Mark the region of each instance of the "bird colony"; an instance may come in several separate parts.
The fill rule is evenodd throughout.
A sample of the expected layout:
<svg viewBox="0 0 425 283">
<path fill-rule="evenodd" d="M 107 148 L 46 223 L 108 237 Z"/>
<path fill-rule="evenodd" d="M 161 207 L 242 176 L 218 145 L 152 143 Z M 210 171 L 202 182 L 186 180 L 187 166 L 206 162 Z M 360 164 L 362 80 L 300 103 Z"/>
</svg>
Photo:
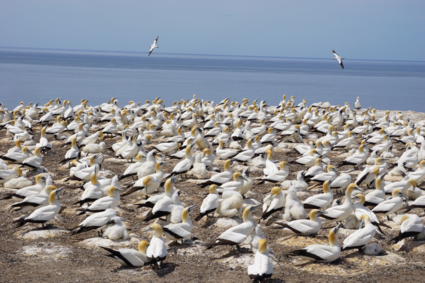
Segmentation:
<svg viewBox="0 0 425 283">
<path fill-rule="evenodd" d="M 85 98 L 74 108 L 69 100 L 54 99 L 43 105 L 21 103 L 12 110 L 0 104 L 1 157 L 0 161 L 1 207 L 8 215 L 9 226 L 20 239 L 36 239 L 47 233 L 52 237 L 63 235 L 91 246 L 94 252 L 104 254 L 124 266 L 135 268 L 144 267 L 159 270 L 174 260 L 169 254 L 176 247 L 199 252 L 212 258 L 221 251 L 231 252 L 230 263 L 247 254 L 251 260 L 245 265 L 247 277 L 259 282 L 278 277 L 273 271 L 282 260 L 290 263 L 319 264 L 335 262 L 355 252 L 365 256 L 377 256 L 383 253 L 382 247 L 405 241 L 425 240 L 423 221 L 419 216 L 425 207 L 425 198 L 421 185 L 425 179 L 425 120 L 413 122 L 400 112 L 386 111 L 379 118 L 376 109 L 361 107 L 359 99 L 352 105 L 332 105 L 328 102 L 308 104 L 306 100 L 296 104 L 294 97 L 284 99 L 276 106 L 270 106 L 264 101 L 232 101 L 229 97 L 217 103 L 194 97 L 177 101 L 167 107 L 159 97 L 144 103 L 131 102 L 123 107 L 115 97 L 100 105 L 92 105 Z M 287 233 L 279 242 L 294 241 L 296 247 L 284 254 L 274 253 L 276 233 Z M 319 237 L 322 244 L 307 244 Z M 130 238 L 145 240 L 129 241 Z"/>
</svg>

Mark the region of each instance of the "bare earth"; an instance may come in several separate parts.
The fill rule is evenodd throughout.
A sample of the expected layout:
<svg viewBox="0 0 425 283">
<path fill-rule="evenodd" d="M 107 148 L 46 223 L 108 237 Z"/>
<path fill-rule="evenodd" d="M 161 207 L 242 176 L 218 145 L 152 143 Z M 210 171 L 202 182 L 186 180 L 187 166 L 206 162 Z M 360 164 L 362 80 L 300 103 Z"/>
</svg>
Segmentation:
<svg viewBox="0 0 425 283">
<path fill-rule="evenodd" d="M 37 227 L 37 225 L 27 225 L 18 229 L 14 228 L 13 219 L 21 215 L 17 212 L 12 212 L 7 209 L 16 200 L 5 200 L 0 202 L 0 282 L 178 282 L 250 282 L 247 272 L 247 266 L 253 259 L 253 254 L 236 255 L 235 249 L 231 247 L 218 247 L 207 251 L 199 242 L 206 243 L 211 242 L 227 228 L 217 226 L 212 219 L 195 222 L 192 234 L 199 239 L 192 245 L 174 245 L 169 247 L 169 253 L 163 269 L 154 270 L 150 267 L 136 268 L 121 268 L 119 263 L 107 257 L 102 249 L 85 245 L 81 241 L 98 236 L 96 232 L 90 232 L 71 237 L 67 231 L 49 238 L 24 239 L 17 234 Z M 327 238 L 306 238 L 300 237 L 286 241 L 282 239 L 290 234 L 262 223 L 263 231 L 274 254 L 274 272 L 272 282 L 423 282 L 425 274 L 425 242 L 417 243 L 412 247 L 399 247 L 388 245 L 386 240 L 374 240 L 388 254 L 376 257 L 361 255 L 356 251 L 345 251 L 338 262 L 330 264 L 312 264 L 302 265 L 287 256 L 287 252 L 304 247 L 312 243 L 327 243 Z M 136 209 L 134 205 L 143 199 L 129 196 L 121 200 L 121 206 L 126 209 L 119 210 L 118 214 L 132 223 L 127 223 L 128 231 L 137 240 L 127 247 L 136 248 L 139 240 L 150 240 L 152 234 L 141 231 L 151 223 L 143 223 L 141 219 L 148 209 Z M 84 220 L 85 216 L 76 216 L 74 210 L 78 207 L 72 204 L 79 200 L 82 191 L 77 189 L 82 183 L 67 184 L 59 202 L 66 208 L 53 222 L 55 226 L 69 229 L 75 227 Z M 62 142 L 55 142 L 52 155 L 44 156 L 42 165 L 48 169 L 57 187 L 62 187 L 60 181 L 69 175 L 69 169 L 57 165 L 69 147 L 62 148 Z M 184 205 L 198 204 L 191 219 L 198 214 L 200 206 L 207 189 L 202 189 L 191 180 L 180 179 L 175 186 L 183 192 L 181 199 Z M 113 160 L 108 161 L 112 156 L 105 155 L 105 161 L 102 166 L 102 170 L 110 170 L 115 174 L 122 174 L 128 165 Z M 268 184 L 263 185 L 254 185 L 247 197 L 261 201 L 274 185 Z M 276 148 L 274 159 L 290 161 L 298 158 L 295 152 Z M 0 134 L 0 151 L 6 152 L 14 143 L 5 139 L 6 131 L 2 130 Z M 394 229 L 384 229 L 387 240 L 398 235 L 398 225 L 388 222 Z M 306 169 L 296 165 L 287 180 L 295 179 L 297 171 Z M 169 173 L 178 161 L 172 160 L 166 164 L 165 171 Z M 424 119 L 424 114 L 411 112 L 407 114 L 418 120 Z M 403 148 L 402 144 L 395 144 L 396 156 L 401 156 Z M 262 177 L 262 170 L 254 170 L 249 177 L 253 178 Z M 334 154 L 330 156 L 333 164 L 344 159 Z M 254 219 L 257 223 L 262 213 L 258 208 L 254 213 Z M 326 236 L 332 225 L 321 230 L 320 234 Z M 107 147 L 110 147 L 117 139 L 106 139 Z M 338 236 L 340 244 L 347 235 L 339 232 Z M 34 140 L 38 141 L 40 128 L 36 127 Z M 0 197 L 6 192 L 11 191 L 0 187 Z M 300 196 L 301 201 L 307 198 L 312 192 Z M 345 171 L 352 168 L 343 166 L 339 171 Z M 222 162 L 217 162 L 216 167 L 223 168 Z M 422 215 L 423 211 L 415 210 L 412 212 Z M 321 186 L 312 191 L 320 192 Z M 158 138 L 153 143 L 158 143 Z"/>
</svg>

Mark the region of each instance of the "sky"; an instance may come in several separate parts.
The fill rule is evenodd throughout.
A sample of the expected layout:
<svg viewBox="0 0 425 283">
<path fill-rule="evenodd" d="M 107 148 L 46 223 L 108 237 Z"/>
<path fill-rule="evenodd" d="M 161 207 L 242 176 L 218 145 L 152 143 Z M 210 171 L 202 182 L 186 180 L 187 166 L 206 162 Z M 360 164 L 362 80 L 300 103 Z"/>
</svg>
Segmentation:
<svg viewBox="0 0 425 283">
<path fill-rule="evenodd" d="M 0 0 L 0 47 L 10 47 L 133 52 L 147 52 L 154 39 L 159 36 L 157 53 L 204 54 L 252 56 L 327 58 L 331 56 L 333 48 L 340 56 L 350 59 L 402 60 L 425 61 L 425 0 L 379 0 L 333 1 L 301 0 L 297 1 L 271 0 L 264 1 L 234 0 L 197 1 L 191 0 L 164 0 L 160 1 L 112 0 L 36 0 Z"/>
</svg>

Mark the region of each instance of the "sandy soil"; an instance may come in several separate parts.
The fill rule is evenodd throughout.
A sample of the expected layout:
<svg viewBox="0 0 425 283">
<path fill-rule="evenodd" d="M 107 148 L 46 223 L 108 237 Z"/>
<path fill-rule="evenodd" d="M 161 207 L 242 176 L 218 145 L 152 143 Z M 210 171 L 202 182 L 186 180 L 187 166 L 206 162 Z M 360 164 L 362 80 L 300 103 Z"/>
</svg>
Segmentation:
<svg viewBox="0 0 425 283">
<path fill-rule="evenodd" d="M 12 212 L 7 209 L 15 200 L 0 201 L 0 282 L 174 282 L 178 281 L 191 282 L 250 282 L 246 269 L 247 263 L 241 263 L 241 258 L 232 247 L 219 247 L 205 252 L 201 245 L 170 246 L 164 269 L 154 270 L 150 267 L 132 269 L 120 267 L 119 263 L 105 256 L 104 251 L 98 248 L 91 248 L 81 244 L 84 239 L 98 236 L 96 231 L 73 236 L 65 232 L 52 238 L 22 239 L 16 235 L 38 225 L 27 225 L 18 229 L 14 228 L 13 219 L 21 215 L 16 212 Z M 297 248 L 303 248 L 309 239 L 300 237 L 287 244 L 281 239 L 289 234 L 281 230 L 273 229 L 263 223 L 263 231 L 274 254 L 274 273 L 272 282 L 384 282 L 422 282 L 425 271 L 425 252 L 398 251 L 385 240 L 377 241 L 382 249 L 401 258 L 397 263 L 387 265 L 368 263 L 372 257 L 361 255 L 356 251 L 343 252 L 341 261 L 330 264 L 315 264 L 310 267 L 297 266 L 295 261 L 287 256 L 288 252 Z M 75 215 L 74 210 L 78 207 L 72 204 L 80 199 L 81 191 L 78 184 L 67 184 L 61 199 L 61 203 L 66 209 L 53 221 L 53 225 L 68 229 L 77 226 L 85 217 Z M 140 240 L 150 240 L 151 234 L 141 231 L 150 224 L 141 222 L 141 216 L 147 209 L 135 209 L 134 204 L 142 199 L 129 196 L 121 200 L 121 206 L 127 210 L 119 210 L 119 215 L 132 222 L 128 224 L 128 232 Z M 61 142 L 55 142 L 53 154 L 44 157 L 43 164 L 53 176 L 54 184 L 68 176 L 70 170 L 57 165 L 68 149 L 61 146 Z M 197 214 L 206 190 L 189 180 L 181 179 L 175 185 L 185 193 L 181 198 L 184 205 L 198 204 L 192 216 L 192 220 Z M 192 234 L 196 236 L 200 242 L 207 243 L 212 241 L 226 229 L 202 220 L 194 223 Z M 274 185 L 268 184 L 263 185 L 254 185 L 249 197 L 261 201 Z M 123 173 L 126 167 L 121 164 L 106 160 L 102 167 L 117 174 Z M 281 150 L 274 155 L 274 159 L 291 161 L 297 158 L 297 154 Z M 7 131 L 0 132 L 0 151 L 6 152 L 14 143 L 3 140 Z M 388 239 L 397 235 L 398 229 L 384 229 Z M 296 165 L 287 179 L 295 179 L 295 172 L 306 169 Z M 177 161 L 172 160 L 166 164 L 165 171 L 170 173 Z M 250 178 L 262 177 L 261 170 L 251 172 Z M 332 154 L 331 159 L 333 164 L 344 159 Z M 402 145 L 397 144 L 395 148 L 399 157 L 402 152 Z M 257 222 L 261 214 L 260 208 L 254 214 L 254 218 Z M 331 226 L 321 230 L 320 235 L 327 235 Z M 35 128 L 35 141 L 39 139 L 39 128 Z M 115 139 L 106 139 L 107 147 L 114 143 Z M 0 188 L 0 197 L 8 190 Z M 340 243 L 346 238 L 339 234 Z M 352 168 L 344 167 L 338 169 L 344 171 Z M 223 164 L 217 163 L 221 170 Z M 413 211 L 422 214 L 423 211 Z M 137 248 L 134 243 L 131 248 Z M 248 255 L 253 260 L 253 254 Z"/>
</svg>

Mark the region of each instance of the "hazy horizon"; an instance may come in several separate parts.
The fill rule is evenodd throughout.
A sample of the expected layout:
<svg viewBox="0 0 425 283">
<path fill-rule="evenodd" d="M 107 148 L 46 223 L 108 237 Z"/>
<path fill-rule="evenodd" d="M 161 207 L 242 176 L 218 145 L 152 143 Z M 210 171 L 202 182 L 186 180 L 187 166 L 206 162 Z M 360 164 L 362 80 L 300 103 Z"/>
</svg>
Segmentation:
<svg viewBox="0 0 425 283">
<path fill-rule="evenodd" d="M 102 53 L 111 54 L 125 54 L 142 56 L 146 56 L 148 52 L 125 51 L 103 50 L 95 50 L 73 49 L 64 49 L 42 48 L 11 47 L 4 46 L 0 46 L 0 51 L 16 51 L 21 52 L 42 51 L 55 51 L 60 54 L 90 54 L 97 55 Z M 325 57 L 293 57 L 277 56 L 245 55 L 223 54 L 180 53 L 166 53 L 164 52 L 156 54 L 156 56 L 168 55 L 191 56 L 223 57 L 231 57 L 252 58 L 256 58 L 297 59 L 306 59 L 330 60 L 333 58 Z M 425 60 L 413 60 L 381 59 L 375 59 L 353 58 L 345 58 L 345 60 L 374 61 L 395 61 L 418 62 L 425 62 Z M 52 52 L 45 52 L 50 53 Z"/>
</svg>

